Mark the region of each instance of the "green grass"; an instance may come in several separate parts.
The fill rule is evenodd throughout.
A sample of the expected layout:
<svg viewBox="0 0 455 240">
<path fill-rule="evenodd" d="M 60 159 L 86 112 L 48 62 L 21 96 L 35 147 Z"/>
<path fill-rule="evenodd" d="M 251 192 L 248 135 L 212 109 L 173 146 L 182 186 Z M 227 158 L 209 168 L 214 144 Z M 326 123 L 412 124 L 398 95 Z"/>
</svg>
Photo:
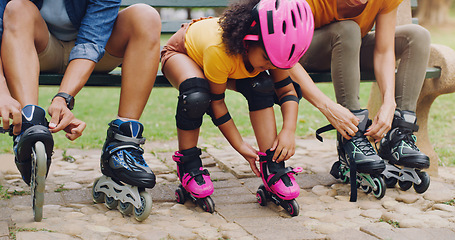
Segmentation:
<svg viewBox="0 0 455 240">
<path fill-rule="evenodd" d="M 63 132 L 54 133 L 55 147 L 59 149 L 77 148 L 86 149 L 101 148 L 106 136 L 107 123 L 116 117 L 119 99 L 120 88 L 96 87 L 86 87 L 77 95 L 75 108 L 73 111 L 76 117 L 86 122 L 87 126 L 82 137 L 72 142 L 66 139 Z M 164 141 L 176 139 L 176 132 L 174 115 L 177 102 L 178 91 L 173 88 L 155 88 L 152 92 L 143 114 L 141 120 L 145 127 L 144 136 L 148 139 L 154 141 Z M 232 91 L 227 91 L 226 99 L 227 105 L 233 118 L 239 130 L 243 136 L 253 136 L 253 131 L 249 122 L 248 111 L 246 101 L 240 94 Z M 302 101 L 300 105 L 299 118 L 299 122 L 297 132 L 297 136 L 304 137 L 314 134 L 315 129 L 328 123 L 320 112 L 306 101 Z M 206 139 L 218 136 L 222 136 L 218 129 L 212 123 L 209 117 L 206 114 L 202 128 L 201 137 Z M 50 104 L 49 101 L 59 88 L 56 87 L 42 86 L 40 89 L 40 95 L 39 104 L 47 110 Z M 0 152 L 11 152 L 12 141 L 11 137 L 4 135 L 0 135 Z M 365 106 L 368 98 L 370 83 L 362 83 L 361 89 L 361 96 L 362 102 Z M 331 83 L 322 83 L 317 86 L 329 96 L 334 96 L 333 87 Z M 282 123 L 279 108 L 276 108 L 276 114 L 278 121 L 277 125 L 280 127 Z M 330 137 L 330 133 L 325 135 Z"/>
</svg>

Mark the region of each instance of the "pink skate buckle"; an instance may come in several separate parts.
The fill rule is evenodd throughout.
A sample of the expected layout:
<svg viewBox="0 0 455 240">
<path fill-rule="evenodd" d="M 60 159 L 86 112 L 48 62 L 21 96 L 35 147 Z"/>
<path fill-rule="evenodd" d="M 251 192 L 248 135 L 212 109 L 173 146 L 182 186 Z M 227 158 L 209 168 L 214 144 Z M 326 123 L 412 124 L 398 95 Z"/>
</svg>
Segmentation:
<svg viewBox="0 0 455 240">
<path fill-rule="evenodd" d="M 297 168 L 293 168 L 293 170 L 296 174 L 297 173 L 303 172 L 303 168 L 301 167 L 295 167 Z"/>
<path fill-rule="evenodd" d="M 180 163 L 181 161 L 180 162 L 180 157 L 181 157 L 184 155 L 182 154 L 178 151 L 176 151 L 172 157 L 172 159 L 176 162 Z"/>
<path fill-rule="evenodd" d="M 261 156 L 266 156 L 267 154 L 263 152 L 258 152 L 258 155 Z"/>
</svg>

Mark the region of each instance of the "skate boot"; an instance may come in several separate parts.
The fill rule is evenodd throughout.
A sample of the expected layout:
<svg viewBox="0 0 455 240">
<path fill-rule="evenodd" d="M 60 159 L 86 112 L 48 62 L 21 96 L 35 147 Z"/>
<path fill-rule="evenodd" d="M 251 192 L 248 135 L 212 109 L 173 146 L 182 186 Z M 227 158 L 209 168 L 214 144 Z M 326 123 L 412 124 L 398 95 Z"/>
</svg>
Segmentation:
<svg viewBox="0 0 455 240">
<path fill-rule="evenodd" d="M 387 187 L 394 187 L 397 182 L 402 190 L 406 191 L 413 185 L 416 192 L 421 193 L 425 192 L 428 188 L 430 183 L 430 179 L 429 174 L 420 170 L 428 168 L 430 164 L 429 157 L 420 151 L 415 144 L 416 139 L 412 132 L 418 132 L 418 127 L 416 124 L 416 116 L 414 112 L 408 111 L 402 111 L 397 109 L 395 112 L 391 130 L 387 134 L 381 141 L 378 153 L 386 162 L 386 168 L 383 173 Z"/>
<path fill-rule="evenodd" d="M 279 163 L 273 162 L 272 158 L 275 153 L 267 149 L 266 153 L 260 153 L 260 170 L 263 183 L 259 187 L 256 194 L 258 202 L 261 206 L 267 206 L 267 200 L 272 200 L 276 205 L 281 206 L 292 216 L 297 216 L 299 213 L 299 206 L 295 198 L 299 197 L 300 190 L 299 186 L 295 180 L 294 174 L 301 172 L 302 168 L 298 167 L 298 168 L 285 167 L 285 162 L 283 161 Z"/>
<path fill-rule="evenodd" d="M 373 192 L 373 195 L 380 200 L 385 194 L 385 190 L 386 190 L 384 181 L 380 175 L 385 168 L 385 163 L 376 153 L 373 147 L 364 134 L 371 123 L 371 122 L 368 118 L 368 110 L 365 109 L 351 112 L 360 119 L 358 127 L 358 132 L 349 140 L 345 139 L 340 133 L 337 133 L 337 143 L 338 161 L 334 163 L 331 169 L 330 174 L 336 178 L 341 180 L 345 183 L 350 182 L 351 186 L 351 194 L 350 201 L 354 203 L 357 199 L 357 192 L 356 188 L 359 186 L 364 192 L 368 193 Z M 322 142 L 322 137 L 319 136 L 320 133 L 330 130 L 335 129 L 331 124 L 324 127 L 316 131 L 317 138 Z"/>
<path fill-rule="evenodd" d="M 48 128 L 48 123 L 45 117 L 45 110 L 38 106 L 32 105 L 27 105 L 22 110 L 22 120 L 21 133 L 17 136 L 13 136 L 13 149 L 15 156 L 15 163 L 25 183 L 30 185 L 33 204 L 34 217 L 35 221 L 41 221 L 44 201 L 45 182 L 51 163 L 51 158 L 53 151 L 53 147 L 54 143 L 52 135 Z"/>
<path fill-rule="evenodd" d="M 177 164 L 177 173 L 180 180 L 181 184 L 175 192 L 176 201 L 181 204 L 185 203 L 186 199 L 190 199 L 195 203 L 201 207 L 204 211 L 213 213 L 215 205 L 210 196 L 213 193 L 214 189 L 209 173 L 207 169 L 203 169 L 200 157 L 201 153 L 201 149 L 194 147 L 189 149 L 175 152 L 173 159 Z"/>
<path fill-rule="evenodd" d="M 107 131 L 107 137 L 103 149 L 101 157 L 101 169 L 103 176 L 96 180 L 93 186 L 93 199 L 95 203 L 100 203 L 104 202 L 107 208 L 114 209 L 118 206 L 120 211 L 123 215 L 129 215 L 134 212 L 136 220 L 141 221 L 145 220 L 149 215 L 152 207 L 152 200 L 150 194 L 144 189 L 155 187 L 155 175 L 148 166 L 143 157 L 143 149 L 139 146 L 145 143 L 145 138 L 142 137 L 143 125 L 136 121 L 122 121 L 118 119 L 111 122 Z"/>
</svg>

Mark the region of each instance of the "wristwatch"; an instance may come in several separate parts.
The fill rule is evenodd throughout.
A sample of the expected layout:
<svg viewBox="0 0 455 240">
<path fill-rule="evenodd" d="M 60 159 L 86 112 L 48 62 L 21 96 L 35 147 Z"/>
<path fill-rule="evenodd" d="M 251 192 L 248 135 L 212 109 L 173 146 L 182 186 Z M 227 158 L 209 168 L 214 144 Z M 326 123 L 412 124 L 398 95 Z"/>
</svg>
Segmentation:
<svg viewBox="0 0 455 240">
<path fill-rule="evenodd" d="M 74 97 L 68 94 L 63 92 L 60 92 L 56 94 L 52 100 L 57 97 L 61 97 L 65 99 L 68 109 L 72 110 L 74 107 L 75 100 Z"/>
</svg>

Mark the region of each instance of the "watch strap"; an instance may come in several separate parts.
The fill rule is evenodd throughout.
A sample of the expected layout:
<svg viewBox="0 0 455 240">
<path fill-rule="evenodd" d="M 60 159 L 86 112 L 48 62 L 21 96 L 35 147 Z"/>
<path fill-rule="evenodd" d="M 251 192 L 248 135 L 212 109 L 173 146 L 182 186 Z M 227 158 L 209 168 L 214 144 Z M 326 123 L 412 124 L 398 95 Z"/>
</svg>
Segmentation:
<svg viewBox="0 0 455 240">
<path fill-rule="evenodd" d="M 74 108 L 74 104 L 75 100 L 74 97 L 67 93 L 61 92 L 58 93 L 54 96 L 52 100 L 56 97 L 61 97 L 65 99 L 68 109 L 72 110 Z"/>
</svg>

